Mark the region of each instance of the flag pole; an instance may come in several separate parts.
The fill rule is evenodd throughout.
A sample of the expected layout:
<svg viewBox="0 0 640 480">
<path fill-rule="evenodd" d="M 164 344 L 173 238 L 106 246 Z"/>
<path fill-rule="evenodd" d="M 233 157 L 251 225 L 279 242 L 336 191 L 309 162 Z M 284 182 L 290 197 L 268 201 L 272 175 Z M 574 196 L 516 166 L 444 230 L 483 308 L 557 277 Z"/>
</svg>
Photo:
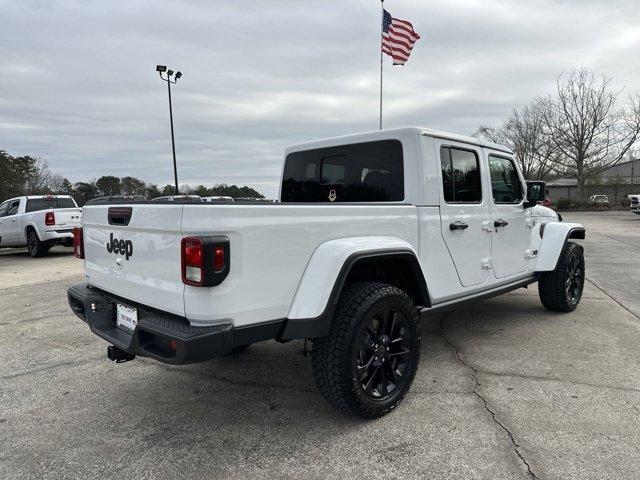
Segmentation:
<svg viewBox="0 0 640 480">
<path fill-rule="evenodd" d="M 379 129 L 382 130 L 382 109 L 383 75 L 383 56 L 382 45 L 384 33 L 384 0 L 381 0 L 381 26 L 380 49 L 380 87 L 379 110 Z"/>
</svg>

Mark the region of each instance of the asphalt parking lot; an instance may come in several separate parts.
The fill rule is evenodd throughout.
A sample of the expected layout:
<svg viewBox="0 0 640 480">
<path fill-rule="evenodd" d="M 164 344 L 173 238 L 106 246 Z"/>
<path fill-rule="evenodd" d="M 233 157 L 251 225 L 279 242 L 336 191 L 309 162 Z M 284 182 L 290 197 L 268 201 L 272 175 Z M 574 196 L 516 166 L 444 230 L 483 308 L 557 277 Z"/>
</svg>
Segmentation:
<svg viewBox="0 0 640 480">
<path fill-rule="evenodd" d="M 588 282 L 581 305 L 571 314 L 553 314 L 542 309 L 535 286 L 424 321 L 421 365 L 410 393 L 398 410 L 377 421 L 364 422 L 336 412 L 323 399 L 312 381 L 310 359 L 302 354 L 302 342 L 257 344 L 241 354 L 191 366 L 171 367 L 143 359 L 119 365 L 106 361 L 106 345 L 68 311 L 66 287 L 82 281 L 81 263 L 65 251 L 43 259 L 31 259 L 23 252 L 0 252 L 0 478 L 89 478 L 364 478 L 538 479 L 637 478 L 640 470 L 640 316 L 640 217 L 626 212 L 565 214 L 565 220 L 583 222 L 587 228 L 586 250 Z"/>
</svg>

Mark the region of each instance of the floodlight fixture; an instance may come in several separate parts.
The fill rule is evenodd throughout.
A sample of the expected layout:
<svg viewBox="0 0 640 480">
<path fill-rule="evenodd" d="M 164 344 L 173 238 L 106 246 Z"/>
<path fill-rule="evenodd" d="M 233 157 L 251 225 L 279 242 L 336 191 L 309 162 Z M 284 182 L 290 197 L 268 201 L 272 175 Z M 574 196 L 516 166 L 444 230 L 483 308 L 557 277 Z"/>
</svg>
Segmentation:
<svg viewBox="0 0 640 480">
<path fill-rule="evenodd" d="M 165 72 L 167 69 L 167 67 L 163 65 L 157 65 L 156 67 L 156 71 L 162 73 L 160 72 Z"/>
</svg>

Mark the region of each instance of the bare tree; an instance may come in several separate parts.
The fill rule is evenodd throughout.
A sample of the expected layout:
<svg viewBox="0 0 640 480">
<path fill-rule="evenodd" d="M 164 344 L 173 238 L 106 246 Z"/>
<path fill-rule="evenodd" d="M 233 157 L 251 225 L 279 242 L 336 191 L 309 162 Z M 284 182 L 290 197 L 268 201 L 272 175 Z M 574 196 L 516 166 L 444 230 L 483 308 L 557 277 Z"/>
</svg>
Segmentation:
<svg viewBox="0 0 640 480">
<path fill-rule="evenodd" d="M 627 151 L 634 145 L 640 134 L 640 96 L 636 95 L 628 98 L 624 105 L 618 105 L 621 92 L 612 89 L 611 80 L 603 76 L 599 77 L 585 68 L 573 71 L 567 76 L 560 75 L 557 79 L 557 96 L 537 99 L 536 104 L 543 117 L 546 134 L 559 154 L 555 168 L 564 170 L 569 173 L 575 174 L 577 179 L 577 194 L 579 199 L 584 199 L 587 180 L 620 162 Z"/>
<path fill-rule="evenodd" d="M 36 158 L 33 164 L 33 167 L 28 175 L 25 176 L 24 181 L 24 190 L 26 195 L 35 194 L 40 194 L 49 193 L 49 186 L 52 180 L 52 173 L 49 168 L 47 161 L 40 158 Z"/>
<path fill-rule="evenodd" d="M 60 174 L 56 173 L 50 173 L 49 177 L 47 181 L 47 189 L 48 193 L 57 193 L 62 191 L 64 183 L 66 179 Z"/>
<path fill-rule="evenodd" d="M 484 125 L 479 127 L 477 131 L 473 135 L 474 137 L 486 140 L 495 143 L 507 146 L 511 148 L 510 142 L 505 136 L 503 127 L 493 127 Z"/>
<path fill-rule="evenodd" d="M 557 152 L 549 138 L 545 135 L 544 126 L 544 117 L 536 105 L 532 105 L 513 110 L 513 116 L 505 123 L 505 129 L 513 144 L 514 155 L 519 162 L 525 178 L 539 180 L 544 178 L 554 169 Z"/>
<path fill-rule="evenodd" d="M 557 152 L 553 144 L 545 133 L 545 128 L 544 118 L 536 103 L 513 110 L 512 115 L 506 120 L 502 126 L 497 128 L 493 127 L 481 126 L 474 135 L 492 142 L 507 146 L 512 149 L 516 160 L 519 164 L 525 178 L 530 179 L 543 179 L 552 171 L 555 164 L 554 160 Z"/>
</svg>

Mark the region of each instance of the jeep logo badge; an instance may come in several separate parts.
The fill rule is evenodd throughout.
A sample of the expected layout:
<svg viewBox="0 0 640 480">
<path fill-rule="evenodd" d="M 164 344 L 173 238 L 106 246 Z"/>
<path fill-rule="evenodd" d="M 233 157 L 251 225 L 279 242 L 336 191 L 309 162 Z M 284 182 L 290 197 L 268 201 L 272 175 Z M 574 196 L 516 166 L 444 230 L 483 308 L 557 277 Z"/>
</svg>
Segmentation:
<svg viewBox="0 0 640 480">
<path fill-rule="evenodd" d="M 106 243 L 106 248 L 109 253 L 124 255 L 126 260 L 129 260 L 133 253 L 133 245 L 131 240 L 126 240 L 114 238 L 113 233 L 110 233 L 110 241 Z"/>
<path fill-rule="evenodd" d="M 333 188 L 329 193 L 328 198 L 331 202 L 335 201 L 337 197 L 336 191 Z"/>
</svg>

